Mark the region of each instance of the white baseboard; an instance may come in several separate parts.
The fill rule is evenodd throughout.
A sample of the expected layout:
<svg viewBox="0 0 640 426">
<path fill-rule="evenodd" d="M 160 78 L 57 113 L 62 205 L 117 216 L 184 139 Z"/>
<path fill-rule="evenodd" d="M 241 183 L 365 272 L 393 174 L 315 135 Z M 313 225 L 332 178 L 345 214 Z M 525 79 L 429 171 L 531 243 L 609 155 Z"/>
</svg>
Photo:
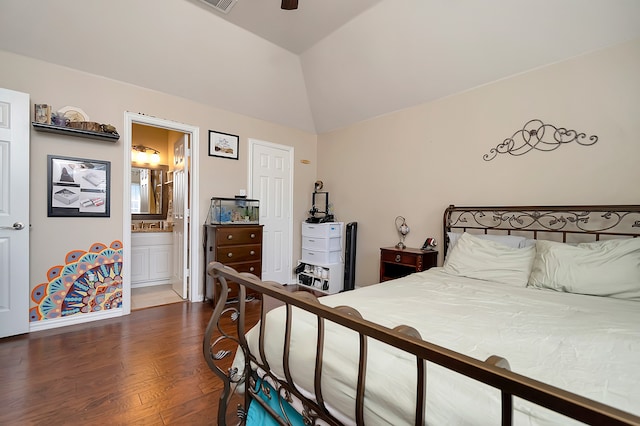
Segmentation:
<svg viewBox="0 0 640 426">
<path fill-rule="evenodd" d="M 85 323 L 111 318 L 123 316 L 123 309 L 120 308 L 104 311 L 87 314 L 77 314 L 72 316 L 60 318 L 41 320 L 36 322 L 30 323 L 29 332 L 33 332 L 68 326 L 78 324 Z"/>
<path fill-rule="evenodd" d="M 169 279 L 160 279 L 162 280 L 148 281 L 135 283 L 131 282 L 131 288 L 139 288 L 155 286 L 171 284 L 173 280 Z"/>
</svg>

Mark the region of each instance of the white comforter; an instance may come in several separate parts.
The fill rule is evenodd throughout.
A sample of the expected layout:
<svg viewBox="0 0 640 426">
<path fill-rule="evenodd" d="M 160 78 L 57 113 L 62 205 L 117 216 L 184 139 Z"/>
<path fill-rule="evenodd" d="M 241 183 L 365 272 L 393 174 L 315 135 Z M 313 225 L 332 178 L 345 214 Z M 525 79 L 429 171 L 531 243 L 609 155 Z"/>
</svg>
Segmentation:
<svg viewBox="0 0 640 426">
<path fill-rule="evenodd" d="M 513 371 L 635 414 L 640 414 L 640 306 L 638 302 L 517 287 L 448 275 L 438 268 L 404 278 L 322 298 L 321 303 L 330 306 L 348 305 L 357 309 L 365 319 L 390 327 L 405 323 L 419 330 L 423 339 L 481 360 L 494 354 L 507 358 Z M 370 338 L 365 401 L 365 423 L 373 425 L 414 423 L 415 359 Z M 428 362 L 427 377 L 427 421 L 429 425 L 478 424 L 496 425 L 500 422 L 500 393 L 496 390 Z M 355 405 L 354 401 L 359 347 L 354 333 L 327 321 L 322 389 L 325 400 L 344 423 L 353 423 Z M 315 317 L 297 309 L 294 313 L 294 331 L 292 341 L 291 371 L 297 386 L 313 391 L 313 371 L 316 344 Z M 271 370 L 283 378 L 282 359 L 284 310 L 280 308 L 268 313 L 266 351 Z M 570 420 L 516 398 L 514 420 L 517 425 L 569 424 Z M 247 334 L 252 353 L 257 354 L 257 326 Z M 234 363 L 241 365 L 241 356 Z"/>
</svg>

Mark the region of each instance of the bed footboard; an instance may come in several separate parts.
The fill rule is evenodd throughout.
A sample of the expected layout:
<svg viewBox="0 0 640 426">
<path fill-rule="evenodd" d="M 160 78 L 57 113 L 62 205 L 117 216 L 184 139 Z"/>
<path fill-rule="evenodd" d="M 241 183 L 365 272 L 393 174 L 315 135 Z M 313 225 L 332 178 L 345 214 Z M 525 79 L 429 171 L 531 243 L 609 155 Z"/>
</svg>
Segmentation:
<svg viewBox="0 0 640 426">
<path fill-rule="evenodd" d="M 306 424 L 326 423 L 332 425 L 343 424 L 325 404 L 322 385 L 324 329 L 327 321 L 343 326 L 355 331 L 359 337 L 359 364 L 354 413 L 345 413 L 357 425 L 364 424 L 365 394 L 367 383 L 367 357 L 368 343 L 373 339 L 400 349 L 415 358 L 417 375 L 415 418 L 415 425 L 425 425 L 426 371 L 426 363 L 435 363 L 447 369 L 498 389 L 502 394 L 502 425 L 512 425 L 513 413 L 513 396 L 518 397 L 566 416 L 590 424 L 625 425 L 640 425 L 639 417 L 529 378 L 510 371 L 507 360 L 494 355 L 483 362 L 422 340 L 416 330 L 402 326 L 391 329 L 364 319 L 354 309 L 347 307 L 332 308 L 323 305 L 308 293 L 293 293 L 285 291 L 277 283 L 263 282 L 251 274 L 240 273 L 219 263 L 210 263 L 206 272 L 220 282 L 222 291 L 206 330 L 203 343 L 203 353 L 209 367 L 223 382 L 224 389 L 219 401 L 217 418 L 219 426 L 227 424 L 227 413 L 232 396 L 239 386 L 244 388 L 244 400 L 238 410 L 240 422 L 244 423 L 249 404 L 257 403 L 280 424 L 296 424 L 284 411 L 274 409 L 258 396 L 259 391 L 277 397 L 276 406 L 281 407 L 297 401 L 301 404 L 297 410 Z M 293 324 L 291 319 L 293 306 L 317 316 L 317 346 L 314 379 L 313 398 L 304 397 L 305 393 L 295 385 L 289 369 L 289 348 Z M 277 377 L 271 372 L 264 352 L 265 344 L 264 326 L 266 314 L 265 300 L 276 299 L 286 309 L 285 342 L 283 365 L 286 377 Z M 261 300 L 258 353 L 252 353 L 245 337 L 246 306 L 245 297 L 247 289 L 260 295 Z M 229 281 L 239 285 L 238 304 L 228 305 L 226 297 Z M 232 355 L 236 348 L 244 356 L 244 370 L 230 369 Z M 271 387 L 263 386 L 263 381 L 269 383 Z M 272 301 L 266 306 L 274 306 Z"/>
</svg>

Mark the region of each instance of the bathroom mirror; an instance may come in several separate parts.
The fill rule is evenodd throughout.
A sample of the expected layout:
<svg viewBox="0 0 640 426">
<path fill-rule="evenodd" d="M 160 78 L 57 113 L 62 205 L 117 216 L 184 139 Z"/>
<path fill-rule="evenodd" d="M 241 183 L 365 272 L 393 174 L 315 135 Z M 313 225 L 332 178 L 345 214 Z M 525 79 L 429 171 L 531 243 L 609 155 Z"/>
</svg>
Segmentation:
<svg viewBox="0 0 640 426">
<path fill-rule="evenodd" d="M 169 191 L 170 189 L 167 185 L 167 178 L 168 166 L 163 165 L 141 167 L 135 166 L 131 166 L 131 212 L 133 220 L 149 219 L 166 220 L 167 216 Z"/>
</svg>

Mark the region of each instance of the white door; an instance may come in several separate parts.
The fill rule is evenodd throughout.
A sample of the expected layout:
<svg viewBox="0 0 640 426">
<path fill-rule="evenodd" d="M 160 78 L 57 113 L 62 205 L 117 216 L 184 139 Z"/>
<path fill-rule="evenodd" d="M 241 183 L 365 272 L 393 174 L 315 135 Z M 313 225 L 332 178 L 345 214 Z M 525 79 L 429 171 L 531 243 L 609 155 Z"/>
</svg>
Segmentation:
<svg viewBox="0 0 640 426">
<path fill-rule="evenodd" d="M 251 162 L 251 198 L 260 199 L 260 222 L 263 226 L 263 242 L 262 279 L 287 284 L 292 282 L 292 243 L 291 239 L 292 231 L 292 148 L 260 141 L 250 140 Z"/>
<path fill-rule="evenodd" d="M 172 284 L 174 291 L 183 298 L 187 298 L 187 291 L 189 280 L 189 271 L 188 266 L 190 263 L 188 258 L 189 254 L 189 233 L 185 226 L 188 222 L 189 214 L 189 181 L 188 164 L 189 158 L 188 135 L 185 134 L 181 139 L 174 144 L 173 187 L 173 219 L 174 223 L 173 234 L 173 275 Z"/>
<path fill-rule="evenodd" d="M 29 114 L 30 95 L 0 88 L 0 337 L 4 337 L 29 332 L 29 302 L 29 145 L 30 141 Z"/>
</svg>

